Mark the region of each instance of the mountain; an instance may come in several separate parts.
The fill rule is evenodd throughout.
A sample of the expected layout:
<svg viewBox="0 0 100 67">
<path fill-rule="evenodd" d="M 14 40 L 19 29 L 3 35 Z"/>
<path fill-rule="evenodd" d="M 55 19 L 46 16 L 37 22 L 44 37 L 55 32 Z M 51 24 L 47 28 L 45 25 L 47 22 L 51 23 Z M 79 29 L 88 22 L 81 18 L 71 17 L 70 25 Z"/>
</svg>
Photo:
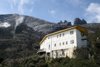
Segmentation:
<svg viewBox="0 0 100 67">
<path fill-rule="evenodd" d="M 42 39 L 45 34 L 58 30 L 62 29 L 68 26 L 67 25 L 67 24 L 64 25 L 63 23 L 63 25 L 55 23 L 53 23 L 37 18 L 23 15 L 13 14 L 7 14 L 3 15 L 0 15 L 0 59 L 2 59 L 2 61 L 7 61 L 5 60 L 9 59 L 8 61 L 12 60 L 10 59 L 15 59 L 28 57 L 36 53 L 39 48 L 39 43 L 41 39 Z"/>
<path fill-rule="evenodd" d="M 54 23 L 53 23 L 43 20 L 36 18 L 28 16 L 15 14 L 10 14 L 6 15 L 0 15 L 0 24 L 3 23 L 2 26 L 0 26 L 1 27 L 5 26 L 4 27 L 6 26 L 10 27 L 8 26 L 12 26 L 14 30 L 20 23 L 24 23 L 28 26 L 32 28 L 36 31 L 37 31 L 37 30 L 41 32 L 42 31 L 43 32 L 47 32 L 47 30 L 48 32 L 47 27 L 51 27 Z M 7 25 L 5 25 L 5 24 L 6 24 Z"/>
<path fill-rule="evenodd" d="M 4 15 L 0 15 L 0 27 L 5 27 L 6 28 L 11 27 L 15 30 L 17 26 L 21 23 L 23 23 L 27 25 L 27 26 L 32 28 L 36 31 L 46 33 L 44 34 L 51 32 L 49 31 L 54 31 L 54 29 L 61 28 L 65 28 L 66 27 L 72 25 L 69 23 L 71 22 L 61 23 L 60 24 L 58 23 L 59 24 L 51 22 L 47 21 L 37 18 L 29 16 L 16 14 L 6 14 Z M 70 25 L 69 25 L 69 24 L 70 24 Z"/>
<path fill-rule="evenodd" d="M 40 19 L 27 16 L 15 14 L 8 14 L 6 15 L 0 15 L 0 59 L 3 59 L 3 61 L 9 59 L 14 59 L 27 57 L 32 55 L 37 52 L 37 50 L 39 47 L 39 42 L 42 37 L 49 29 L 45 27 L 49 27 L 54 24 Z"/>
<path fill-rule="evenodd" d="M 31 56 L 36 54 L 36 53 L 39 48 L 39 43 L 40 41 L 43 37 L 45 35 L 52 32 L 66 28 L 70 26 L 71 26 L 71 22 L 62 22 L 56 23 L 50 22 L 37 18 L 24 15 L 12 14 L 6 14 L 4 15 L 0 15 L 0 62 L 3 63 L 1 62 L 6 62 L 11 63 L 9 62 L 13 59 L 24 59 Z M 100 35 L 100 23 L 87 23 L 89 24 L 84 24 L 80 26 L 86 27 L 86 28 L 95 32 L 95 37 L 99 37 Z"/>
</svg>

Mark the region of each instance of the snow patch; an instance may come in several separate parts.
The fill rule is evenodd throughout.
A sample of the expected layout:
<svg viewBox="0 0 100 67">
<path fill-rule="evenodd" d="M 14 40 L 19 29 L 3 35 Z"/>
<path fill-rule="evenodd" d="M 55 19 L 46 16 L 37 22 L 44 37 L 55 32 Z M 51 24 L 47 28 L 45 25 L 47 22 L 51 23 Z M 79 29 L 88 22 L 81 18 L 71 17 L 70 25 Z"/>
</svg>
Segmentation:
<svg viewBox="0 0 100 67">
<path fill-rule="evenodd" d="M 0 27 L 5 27 L 6 28 L 11 26 L 12 25 L 7 22 L 3 22 L 5 23 L 0 23 Z"/>
<path fill-rule="evenodd" d="M 21 16 L 17 18 L 16 19 L 16 23 L 15 28 L 20 24 L 23 22 L 24 18 L 25 17 Z"/>
</svg>

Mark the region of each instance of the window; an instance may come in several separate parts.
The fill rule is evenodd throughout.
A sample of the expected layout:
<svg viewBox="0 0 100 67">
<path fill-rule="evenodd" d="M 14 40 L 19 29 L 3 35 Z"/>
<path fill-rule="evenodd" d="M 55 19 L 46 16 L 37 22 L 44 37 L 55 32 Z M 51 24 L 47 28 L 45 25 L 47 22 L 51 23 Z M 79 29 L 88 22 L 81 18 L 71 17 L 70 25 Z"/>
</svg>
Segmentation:
<svg viewBox="0 0 100 67">
<path fill-rule="evenodd" d="M 61 43 L 58 44 L 61 46 Z"/>
<path fill-rule="evenodd" d="M 64 41 L 63 44 L 64 46 Z"/>
<path fill-rule="evenodd" d="M 70 44 L 74 44 L 74 40 L 72 40 L 71 39 Z"/>
<path fill-rule="evenodd" d="M 66 42 L 66 46 L 68 44 L 67 40 Z"/>
<path fill-rule="evenodd" d="M 50 50 L 50 46 L 49 44 L 49 48 Z"/>
<path fill-rule="evenodd" d="M 61 38 L 61 33 L 60 36 Z"/>
<path fill-rule="evenodd" d="M 64 55 L 65 57 L 65 51 L 62 49 L 61 49 L 63 57 Z"/>
<path fill-rule="evenodd" d="M 53 45 L 56 47 L 56 44 Z"/>
<path fill-rule="evenodd" d="M 55 51 L 56 55 L 56 58 L 58 58 L 58 53 L 59 52 Z"/>
<path fill-rule="evenodd" d="M 70 34 L 73 34 L 74 32 L 75 31 L 70 31 Z"/>
<path fill-rule="evenodd" d="M 64 32 L 63 35 L 64 37 Z"/>
<path fill-rule="evenodd" d="M 58 39 L 58 34 L 57 37 Z"/>
<path fill-rule="evenodd" d="M 84 33 L 81 33 L 82 38 L 84 35 L 85 37 Z"/>
</svg>

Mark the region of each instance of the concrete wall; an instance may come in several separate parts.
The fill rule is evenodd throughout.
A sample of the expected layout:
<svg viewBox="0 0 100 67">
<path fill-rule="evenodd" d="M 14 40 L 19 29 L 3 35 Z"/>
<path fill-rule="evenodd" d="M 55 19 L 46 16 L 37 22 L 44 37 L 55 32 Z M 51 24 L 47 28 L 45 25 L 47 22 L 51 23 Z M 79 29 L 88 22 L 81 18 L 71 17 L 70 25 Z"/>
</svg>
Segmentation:
<svg viewBox="0 0 100 67">
<path fill-rule="evenodd" d="M 58 52 L 58 56 L 61 57 L 66 57 L 67 56 L 71 58 L 73 56 L 73 52 L 75 47 L 81 47 L 85 45 L 87 45 L 87 41 L 84 41 L 80 40 L 84 37 L 81 36 L 81 32 L 80 31 L 76 29 L 72 29 L 72 30 L 67 31 L 53 35 L 52 36 L 48 36 L 44 41 L 44 43 L 43 41 L 40 47 L 40 49 L 44 49 L 47 53 L 50 52 L 50 56 L 54 58 L 58 57 L 56 55 Z M 65 55 L 61 55 L 62 53 L 62 48 L 64 51 Z M 74 43 L 71 43 L 71 40 L 74 40 Z M 73 31 L 73 34 L 69 33 L 72 31 Z"/>
<path fill-rule="evenodd" d="M 77 35 L 76 39 L 77 37 L 77 47 L 80 47 L 78 48 L 82 47 L 86 47 L 87 45 L 87 40 L 81 40 L 83 39 L 87 39 L 86 35 L 82 35 L 84 34 L 82 33 L 78 30 L 77 31 L 76 37 Z"/>
</svg>

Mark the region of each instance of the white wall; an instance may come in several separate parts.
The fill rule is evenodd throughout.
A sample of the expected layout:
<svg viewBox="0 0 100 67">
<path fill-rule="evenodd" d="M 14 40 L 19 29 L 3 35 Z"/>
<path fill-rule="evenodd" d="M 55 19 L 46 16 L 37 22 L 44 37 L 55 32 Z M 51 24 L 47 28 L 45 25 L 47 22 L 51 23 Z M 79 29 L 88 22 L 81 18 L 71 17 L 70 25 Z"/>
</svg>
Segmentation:
<svg viewBox="0 0 100 67">
<path fill-rule="evenodd" d="M 47 37 L 42 43 L 40 47 L 40 49 L 45 49 L 46 52 L 49 52 L 57 50 L 60 52 L 58 53 L 62 53 L 58 50 L 64 49 L 67 50 L 65 54 L 66 54 L 70 57 L 72 57 L 73 51 L 75 46 L 76 48 L 77 46 L 80 47 L 84 45 L 87 45 L 87 41 L 82 41 L 81 38 L 82 40 L 81 32 L 80 31 L 76 29 L 73 29 L 71 30 L 60 33 L 50 36 Z M 74 43 L 72 44 L 69 42 L 72 40 L 74 40 Z M 74 33 L 72 34 L 70 34 L 70 31 L 74 31 Z M 63 35 L 64 32 L 64 37 Z M 60 36 L 61 33 L 61 38 Z M 66 43 L 67 40 L 67 45 Z M 63 44 L 64 41 L 64 46 Z M 50 44 L 50 49 L 49 47 Z M 51 55 L 52 57 L 52 52 Z M 56 47 L 55 45 L 56 43 Z M 58 37 L 57 38 L 57 36 L 58 36 Z M 61 44 L 60 45 L 60 43 L 61 43 Z"/>
<path fill-rule="evenodd" d="M 51 46 L 50 47 L 49 49 L 49 45 L 51 45 L 51 44 L 51 40 L 47 38 L 42 42 L 41 46 L 40 44 L 40 49 L 44 49 L 46 52 L 50 52 L 51 48 Z"/>
<path fill-rule="evenodd" d="M 86 38 L 86 35 L 82 36 L 81 34 L 82 34 L 78 29 L 77 31 L 77 45 L 78 47 L 82 47 L 87 46 L 87 40 L 83 40 L 81 39 Z"/>
<path fill-rule="evenodd" d="M 52 49 L 52 50 L 56 50 L 63 49 L 71 48 L 75 46 L 76 46 L 76 29 L 75 29 L 61 33 L 54 35 L 52 35 L 51 39 L 52 41 L 52 45 L 51 43 Z M 71 39 L 72 40 L 74 40 L 74 44 L 70 44 Z M 57 35 L 58 35 L 63 34 L 64 33 L 64 37 L 63 35 L 61 35 L 61 38 L 60 35 L 57 39 Z M 74 31 L 74 33 L 72 34 L 70 34 L 70 31 Z M 66 40 L 67 42 L 69 44 L 66 44 Z M 64 41 L 64 46 L 63 44 Z M 60 44 L 61 42 L 61 46 Z M 56 43 L 56 47 L 55 45 Z"/>
<path fill-rule="evenodd" d="M 49 51 L 54 50 L 65 49 L 75 47 L 77 43 L 76 40 L 76 29 L 72 29 L 72 30 L 67 31 L 57 34 L 47 37 L 42 44 L 41 43 L 40 49 L 44 49 L 42 48 L 46 49 L 47 52 L 51 52 Z M 72 40 L 74 40 L 74 44 L 70 44 L 71 39 Z M 74 33 L 72 34 L 70 34 L 70 31 L 74 31 Z M 50 44 L 50 48 L 49 50 L 49 46 Z M 63 35 L 64 32 L 64 37 Z M 60 36 L 61 33 L 61 38 Z M 67 40 L 67 45 L 66 43 Z M 64 46 L 63 44 L 64 41 Z M 57 37 L 58 35 L 58 39 Z M 61 42 L 61 46 L 60 44 Z M 56 43 L 56 47 L 55 45 Z M 49 39 L 48 40 L 48 38 L 49 38 Z"/>
</svg>

